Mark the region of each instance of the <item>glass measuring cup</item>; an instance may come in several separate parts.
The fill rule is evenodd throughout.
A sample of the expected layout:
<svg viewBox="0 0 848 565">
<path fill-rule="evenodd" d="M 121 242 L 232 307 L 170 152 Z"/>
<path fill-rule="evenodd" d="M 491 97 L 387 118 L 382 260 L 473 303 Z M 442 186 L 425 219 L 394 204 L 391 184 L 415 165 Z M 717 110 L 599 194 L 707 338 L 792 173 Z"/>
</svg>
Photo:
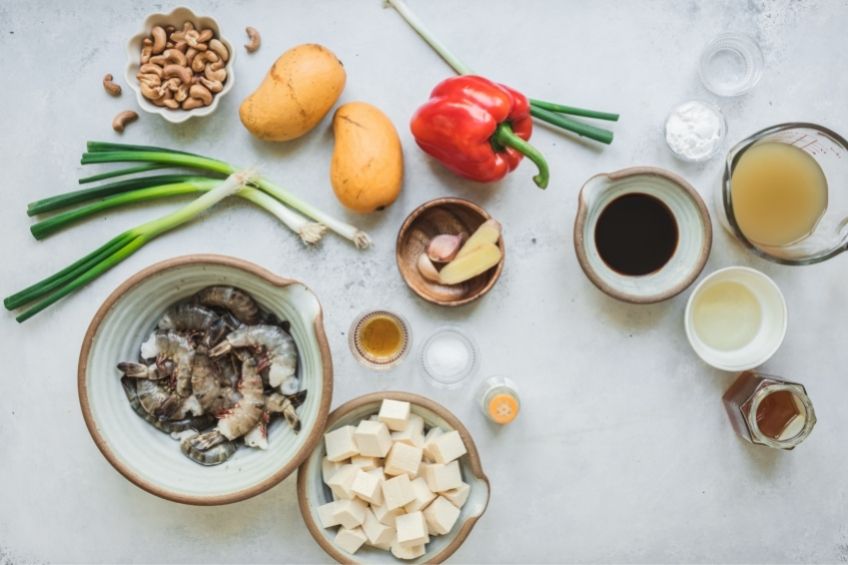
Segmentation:
<svg viewBox="0 0 848 565">
<path fill-rule="evenodd" d="M 736 144 L 728 153 L 721 188 L 716 194 L 719 198 L 716 207 L 722 225 L 742 243 L 757 255 L 781 264 L 794 265 L 808 265 L 826 260 L 848 249 L 848 141 L 834 131 L 816 124 L 799 122 L 775 125 L 760 131 Z M 767 245 L 751 241 L 740 228 L 733 210 L 731 181 L 734 170 L 744 153 L 757 144 L 779 142 L 794 146 L 810 155 L 818 164 L 824 174 L 827 184 L 827 203 L 823 214 L 807 236 L 785 245 Z"/>
</svg>

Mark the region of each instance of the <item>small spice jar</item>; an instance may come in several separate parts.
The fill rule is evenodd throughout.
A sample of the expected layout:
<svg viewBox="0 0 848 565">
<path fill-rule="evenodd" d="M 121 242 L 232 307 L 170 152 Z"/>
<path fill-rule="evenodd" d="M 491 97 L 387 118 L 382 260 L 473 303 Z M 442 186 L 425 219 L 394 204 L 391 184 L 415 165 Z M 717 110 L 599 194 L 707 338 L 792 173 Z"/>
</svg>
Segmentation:
<svg viewBox="0 0 848 565">
<path fill-rule="evenodd" d="M 490 377 L 481 384 L 478 395 L 481 409 L 488 419 L 495 423 L 503 425 L 510 423 L 517 417 L 520 410 L 520 402 L 516 385 L 511 379 L 504 377 Z"/>
<path fill-rule="evenodd" d="M 817 421 L 812 404 L 803 385 L 781 379 L 777 377 L 752 371 L 742 372 L 723 396 L 723 403 L 736 433 L 753 444 L 787 450 L 792 449 L 808 437 Z"/>
</svg>

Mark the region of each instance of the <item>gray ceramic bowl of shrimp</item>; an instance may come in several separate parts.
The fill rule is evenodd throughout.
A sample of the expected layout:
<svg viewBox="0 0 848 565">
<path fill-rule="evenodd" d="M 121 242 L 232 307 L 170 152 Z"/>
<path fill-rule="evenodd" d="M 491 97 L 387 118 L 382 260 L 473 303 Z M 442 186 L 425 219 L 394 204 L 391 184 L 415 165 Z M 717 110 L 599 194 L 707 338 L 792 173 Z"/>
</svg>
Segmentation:
<svg viewBox="0 0 848 565">
<path fill-rule="evenodd" d="M 383 399 L 389 399 L 410 402 L 412 412 L 422 417 L 426 427 L 438 426 L 445 430 L 458 430 L 468 452 L 459 459 L 463 481 L 470 486 L 469 496 L 454 527 L 448 534 L 431 537 L 431 541 L 426 545 L 426 553 L 415 560 L 402 560 L 395 558 L 391 552 L 364 546 L 353 556 L 335 544 L 334 539 L 337 528 L 322 528 L 317 513 L 318 506 L 332 501 L 331 491 L 324 483 L 322 477 L 322 460 L 326 453 L 324 442 L 320 442 L 299 469 L 297 489 L 300 509 L 307 527 L 315 540 L 334 559 L 341 563 L 441 563 L 453 554 L 463 543 L 488 506 L 490 491 L 489 481 L 483 470 L 480 458 L 470 433 L 460 420 L 444 407 L 432 400 L 412 393 L 393 391 L 381 391 L 361 396 L 347 402 L 334 410 L 329 416 L 326 432 L 345 425 L 354 425 L 361 420 L 379 412 Z"/>
<path fill-rule="evenodd" d="M 255 496 L 283 480 L 296 469 L 321 440 L 325 428 L 332 396 L 332 362 L 323 326 L 321 307 L 316 296 L 303 283 L 281 278 L 255 264 L 229 257 L 214 255 L 196 255 L 176 258 L 153 265 L 132 276 L 109 296 L 94 316 L 83 342 L 78 369 L 78 388 L 81 407 L 86 424 L 97 446 L 110 463 L 127 479 L 148 492 L 176 502 L 200 505 L 226 504 Z M 179 443 L 138 416 L 127 401 L 116 366 L 117 361 L 136 358 L 140 345 L 168 306 L 210 285 L 228 285 L 243 289 L 255 298 L 261 307 L 290 322 L 290 331 L 298 348 L 298 370 L 302 385 L 308 391 L 305 403 L 297 410 L 303 427 L 296 435 L 280 420 L 268 430 L 269 448 L 265 450 L 240 448 L 225 463 L 212 467 L 199 465 L 182 454 Z"/>
</svg>

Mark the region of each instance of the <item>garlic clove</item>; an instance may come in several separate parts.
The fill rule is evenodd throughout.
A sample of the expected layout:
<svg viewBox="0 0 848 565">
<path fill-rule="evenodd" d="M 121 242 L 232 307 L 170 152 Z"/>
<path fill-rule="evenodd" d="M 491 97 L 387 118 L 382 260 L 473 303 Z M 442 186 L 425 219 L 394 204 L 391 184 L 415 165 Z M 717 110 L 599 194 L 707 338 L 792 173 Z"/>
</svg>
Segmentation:
<svg viewBox="0 0 848 565">
<path fill-rule="evenodd" d="M 447 263 L 454 259 L 462 246 L 463 241 L 463 237 L 459 235 L 443 234 L 435 237 L 431 240 L 427 248 L 427 254 L 430 260 L 437 263 Z"/>
<path fill-rule="evenodd" d="M 417 264 L 418 271 L 424 279 L 430 282 L 440 282 L 439 272 L 438 271 L 429 257 L 427 253 L 422 253 L 419 257 Z"/>
</svg>

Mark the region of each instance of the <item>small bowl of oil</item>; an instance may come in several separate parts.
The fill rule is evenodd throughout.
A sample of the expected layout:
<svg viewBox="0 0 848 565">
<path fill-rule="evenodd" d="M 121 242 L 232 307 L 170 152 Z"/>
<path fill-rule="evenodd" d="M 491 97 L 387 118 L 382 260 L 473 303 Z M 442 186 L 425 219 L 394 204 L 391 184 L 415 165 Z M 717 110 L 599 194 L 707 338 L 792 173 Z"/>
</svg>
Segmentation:
<svg viewBox="0 0 848 565">
<path fill-rule="evenodd" d="M 363 365 L 369 368 L 379 370 L 388 370 L 400 364 L 405 358 L 411 348 L 411 334 L 408 324 L 404 318 L 397 314 L 384 310 L 377 310 L 364 313 L 357 317 L 352 324 L 349 334 L 349 346 L 355 358 Z"/>
<path fill-rule="evenodd" d="M 702 360 L 714 367 L 728 371 L 741 371 L 755 368 L 769 359 L 781 345 L 787 329 L 787 308 L 785 300 L 777 284 L 762 272 L 746 267 L 735 266 L 718 270 L 703 279 L 689 297 L 685 312 L 685 328 L 687 337 L 692 347 Z"/>
</svg>

